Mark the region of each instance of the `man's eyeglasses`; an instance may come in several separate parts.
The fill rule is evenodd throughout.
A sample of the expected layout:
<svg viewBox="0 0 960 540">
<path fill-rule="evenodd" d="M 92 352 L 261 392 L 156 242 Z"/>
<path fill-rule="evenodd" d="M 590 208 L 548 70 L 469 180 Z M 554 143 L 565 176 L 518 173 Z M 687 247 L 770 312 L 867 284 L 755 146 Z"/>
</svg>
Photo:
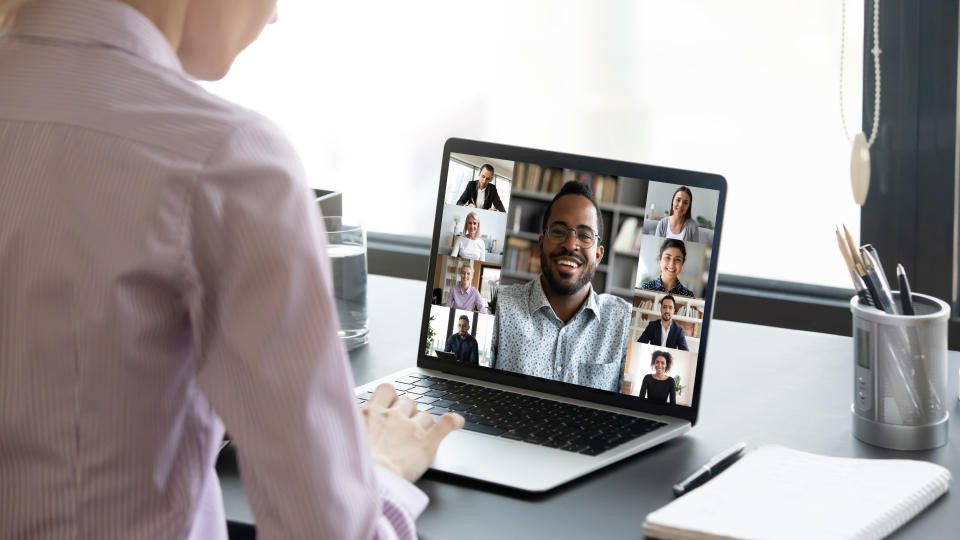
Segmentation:
<svg viewBox="0 0 960 540">
<path fill-rule="evenodd" d="M 599 237 L 593 230 L 588 227 L 581 227 L 573 228 L 557 223 L 556 223 L 547 228 L 547 235 L 553 242 L 564 242 L 568 238 L 570 231 L 574 232 L 576 238 L 580 246 L 588 248 L 594 245 Z"/>
</svg>

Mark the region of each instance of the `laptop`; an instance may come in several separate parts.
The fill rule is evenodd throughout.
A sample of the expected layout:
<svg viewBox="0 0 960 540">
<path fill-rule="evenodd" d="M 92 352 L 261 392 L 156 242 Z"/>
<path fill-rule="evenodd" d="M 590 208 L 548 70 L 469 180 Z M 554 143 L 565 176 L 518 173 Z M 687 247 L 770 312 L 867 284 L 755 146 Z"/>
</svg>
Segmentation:
<svg viewBox="0 0 960 540">
<path fill-rule="evenodd" d="M 380 383 L 391 382 L 401 396 L 416 400 L 418 409 L 438 416 L 451 410 L 465 416 L 466 426 L 443 440 L 431 469 L 530 492 L 543 492 L 686 433 L 697 421 L 717 274 L 717 258 L 726 194 L 726 181 L 719 175 L 462 139 L 449 139 L 444 146 L 429 269 L 425 288 L 415 366 L 355 388 L 361 407 Z"/>
</svg>

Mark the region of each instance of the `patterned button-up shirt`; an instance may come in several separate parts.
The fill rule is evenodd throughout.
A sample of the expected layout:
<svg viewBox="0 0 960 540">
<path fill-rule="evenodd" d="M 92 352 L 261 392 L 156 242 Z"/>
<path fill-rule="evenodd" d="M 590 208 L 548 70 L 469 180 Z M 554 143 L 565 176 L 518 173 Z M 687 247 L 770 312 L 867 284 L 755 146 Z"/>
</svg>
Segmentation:
<svg viewBox="0 0 960 540">
<path fill-rule="evenodd" d="M 627 301 L 612 295 L 595 293 L 592 288 L 587 299 L 576 314 L 565 325 L 556 315 L 544 293 L 539 277 L 527 283 L 502 287 L 499 294 L 493 341 L 494 359 L 492 367 L 533 376 L 613 391 L 620 391 L 628 337 L 631 308 Z"/>
<path fill-rule="evenodd" d="M 642 283 L 640 288 L 646 290 L 650 290 L 662 292 L 666 292 L 673 295 L 692 297 L 694 296 L 694 292 L 682 285 L 678 279 L 677 283 L 667 292 L 660 278 L 659 275 L 656 279 Z"/>
</svg>

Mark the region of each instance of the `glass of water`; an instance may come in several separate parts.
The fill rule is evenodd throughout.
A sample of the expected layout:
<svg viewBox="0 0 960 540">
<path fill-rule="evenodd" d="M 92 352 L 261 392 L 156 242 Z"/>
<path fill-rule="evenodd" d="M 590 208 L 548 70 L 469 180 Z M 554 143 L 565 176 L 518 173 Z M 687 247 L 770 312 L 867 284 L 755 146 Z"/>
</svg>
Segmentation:
<svg viewBox="0 0 960 540">
<path fill-rule="evenodd" d="M 333 271 L 333 285 L 340 326 L 339 334 L 348 351 L 368 343 L 367 289 L 366 234 L 360 222 L 339 216 L 322 217 L 326 229 L 327 251 Z"/>
</svg>

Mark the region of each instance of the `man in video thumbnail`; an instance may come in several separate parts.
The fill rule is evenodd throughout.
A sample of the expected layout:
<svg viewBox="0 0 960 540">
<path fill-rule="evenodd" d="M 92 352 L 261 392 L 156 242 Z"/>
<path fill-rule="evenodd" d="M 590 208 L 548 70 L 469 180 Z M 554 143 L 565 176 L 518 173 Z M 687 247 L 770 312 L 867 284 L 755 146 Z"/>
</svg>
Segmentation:
<svg viewBox="0 0 960 540">
<path fill-rule="evenodd" d="M 465 206 L 487 210 L 506 211 L 498 195 L 496 186 L 492 182 L 494 175 L 494 169 L 492 165 L 488 164 L 483 164 L 479 174 L 479 180 L 470 181 L 467 185 L 456 204 L 460 206 Z"/>
<path fill-rule="evenodd" d="M 663 347 L 688 351 L 684 330 L 672 319 L 676 308 L 674 296 L 665 295 L 660 303 L 661 319 L 649 322 L 638 340 L 641 343 L 658 345 Z"/>
<path fill-rule="evenodd" d="M 604 253 L 602 244 L 603 224 L 599 208 L 588 186 L 579 182 L 567 182 L 548 205 L 542 221 L 542 231 L 539 238 L 541 275 L 527 283 L 501 287 L 493 338 L 494 368 L 617 392 L 622 383 L 622 366 L 626 350 L 631 308 L 627 302 L 613 295 L 598 294 L 592 289 L 591 281 Z"/>
<path fill-rule="evenodd" d="M 469 318 L 465 315 L 461 315 L 458 320 L 458 332 L 453 334 L 448 338 L 444 350 L 447 352 L 452 352 L 456 357 L 458 361 L 476 365 L 479 365 L 477 340 L 469 333 L 470 325 Z"/>
</svg>

